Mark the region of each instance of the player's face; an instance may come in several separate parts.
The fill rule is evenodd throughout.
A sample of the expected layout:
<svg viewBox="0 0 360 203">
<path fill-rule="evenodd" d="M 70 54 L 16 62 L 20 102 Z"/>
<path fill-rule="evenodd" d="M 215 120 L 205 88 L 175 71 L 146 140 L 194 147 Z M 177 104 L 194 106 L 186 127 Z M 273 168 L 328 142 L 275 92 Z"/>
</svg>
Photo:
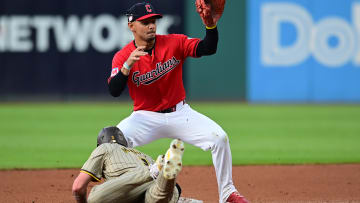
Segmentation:
<svg viewBox="0 0 360 203">
<path fill-rule="evenodd" d="M 156 19 L 154 18 L 151 18 L 140 21 L 136 21 L 130 24 L 133 24 L 128 26 L 130 27 L 130 28 L 133 32 L 135 36 L 135 37 L 139 37 L 142 40 L 149 42 L 154 40 L 155 39 L 156 31 Z"/>
</svg>

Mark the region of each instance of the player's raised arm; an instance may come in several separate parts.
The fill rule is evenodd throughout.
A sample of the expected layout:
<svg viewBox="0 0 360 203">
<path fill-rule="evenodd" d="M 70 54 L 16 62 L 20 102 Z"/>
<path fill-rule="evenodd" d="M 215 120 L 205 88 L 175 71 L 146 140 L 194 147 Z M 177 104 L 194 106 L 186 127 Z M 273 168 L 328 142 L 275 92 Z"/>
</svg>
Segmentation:
<svg viewBox="0 0 360 203">
<path fill-rule="evenodd" d="M 146 46 L 139 46 L 133 51 L 132 52 L 126 61 L 122 63 L 120 70 L 121 71 L 117 70 L 120 68 L 116 67 L 115 69 L 117 69 L 115 74 L 110 77 L 108 81 L 108 85 L 109 91 L 112 96 L 116 97 L 120 96 L 124 89 L 125 89 L 130 71 L 132 67 L 136 62 L 140 60 L 140 57 L 148 54 L 148 53 L 144 51 L 145 47 Z"/>
<path fill-rule="evenodd" d="M 206 34 L 203 40 L 200 41 L 199 44 L 196 49 L 196 54 L 198 57 L 206 55 L 211 55 L 216 53 L 218 40 L 218 36 L 217 23 L 221 16 L 222 15 L 225 3 L 225 0 L 206 0 L 208 1 L 202 0 L 196 0 L 195 4 L 196 6 L 196 11 L 198 12 L 203 23 L 206 27 Z"/>
<path fill-rule="evenodd" d="M 215 54 L 217 50 L 218 38 L 218 31 L 216 25 L 214 28 L 210 28 L 206 27 L 206 34 L 203 40 L 200 41 L 196 49 L 196 56 L 199 57 L 204 56 L 211 55 Z"/>
</svg>

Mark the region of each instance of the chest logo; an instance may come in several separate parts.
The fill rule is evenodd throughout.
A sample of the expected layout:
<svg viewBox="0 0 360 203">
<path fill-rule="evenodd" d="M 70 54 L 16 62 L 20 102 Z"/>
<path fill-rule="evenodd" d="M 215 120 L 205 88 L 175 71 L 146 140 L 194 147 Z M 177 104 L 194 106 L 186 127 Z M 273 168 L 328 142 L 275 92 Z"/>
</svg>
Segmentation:
<svg viewBox="0 0 360 203">
<path fill-rule="evenodd" d="M 161 62 L 160 62 L 156 64 L 156 68 L 150 71 L 143 74 L 139 74 L 141 73 L 139 71 L 135 71 L 132 75 L 132 82 L 138 86 L 143 85 L 149 85 L 153 83 L 168 73 L 172 70 L 175 69 L 180 62 L 180 60 L 177 60 L 173 55 L 173 57 L 162 64 Z"/>
</svg>

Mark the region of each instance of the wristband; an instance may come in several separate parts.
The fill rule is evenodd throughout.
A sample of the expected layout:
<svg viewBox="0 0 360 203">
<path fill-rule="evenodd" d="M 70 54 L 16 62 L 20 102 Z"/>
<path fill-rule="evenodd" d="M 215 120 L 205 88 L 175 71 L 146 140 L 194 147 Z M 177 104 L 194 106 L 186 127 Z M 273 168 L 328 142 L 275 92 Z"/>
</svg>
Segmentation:
<svg viewBox="0 0 360 203">
<path fill-rule="evenodd" d="M 131 67 L 125 62 L 124 61 L 123 67 L 128 70 L 131 70 Z"/>
<path fill-rule="evenodd" d="M 218 26 L 216 25 L 210 27 L 206 26 L 206 29 L 214 29 Z"/>
</svg>

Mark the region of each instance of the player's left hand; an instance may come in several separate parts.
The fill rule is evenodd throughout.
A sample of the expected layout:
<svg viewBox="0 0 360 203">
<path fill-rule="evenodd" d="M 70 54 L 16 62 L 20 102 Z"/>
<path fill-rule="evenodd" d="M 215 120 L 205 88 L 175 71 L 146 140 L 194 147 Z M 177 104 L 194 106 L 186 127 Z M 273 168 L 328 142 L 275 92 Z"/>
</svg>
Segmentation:
<svg viewBox="0 0 360 203">
<path fill-rule="evenodd" d="M 199 14 L 205 26 L 206 25 L 208 27 L 214 27 L 217 23 L 221 17 L 223 13 L 225 5 L 225 1 L 227 0 L 195 0 L 196 10 Z"/>
<path fill-rule="evenodd" d="M 214 20 L 211 14 L 211 6 L 210 4 L 206 4 L 204 0 L 196 0 L 195 4 L 196 6 L 197 12 L 199 13 L 200 17 L 202 20 L 204 25 L 208 27 L 213 27 L 215 26 L 217 22 L 214 22 Z"/>
</svg>

